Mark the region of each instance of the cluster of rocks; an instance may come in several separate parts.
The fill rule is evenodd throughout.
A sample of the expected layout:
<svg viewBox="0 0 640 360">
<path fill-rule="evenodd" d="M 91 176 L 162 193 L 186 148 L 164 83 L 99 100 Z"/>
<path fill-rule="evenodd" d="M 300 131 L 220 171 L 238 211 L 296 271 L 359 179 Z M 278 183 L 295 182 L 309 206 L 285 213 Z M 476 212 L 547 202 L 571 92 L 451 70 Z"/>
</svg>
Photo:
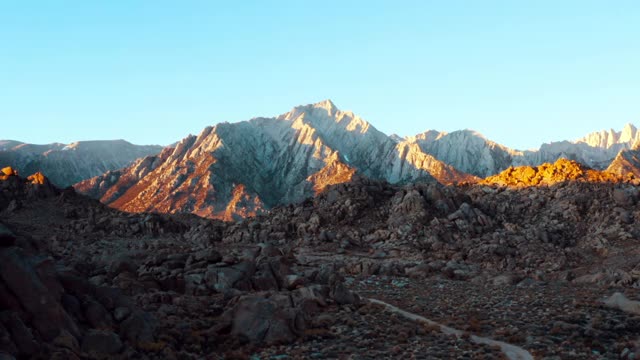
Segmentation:
<svg viewBox="0 0 640 360">
<path fill-rule="evenodd" d="M 554 163 L 545 163 L 535 167 L 528 166 L 510 167 L 500 173 L 488 177 L 481 182 L 485 184 L 496 184 L 508 186 L 526 186 L 551 185 L 556 183 L 569 181 L 606 182 L 617 182 L 630 181 L 634 180 L 633 173 L 626 177 L 613 172 L 593 170 L 575 161 L 560 158 Z"/>
<path fill-rule="evenodd" d="M 60 266 L 51 258 L 32 248 L 23 247 L 30 242 L 20 242 L 5 226 L 0 224 L 0 300 L 0 352 L 32 358 L 78 359 L 82 357 L 103 357 L 118 354 L 125 356 L 135 356 L 138 347 L 153 341 L 154 324 L 152 319 L 117 289 L 92 285 L 77 269 Z"/>
</svg>

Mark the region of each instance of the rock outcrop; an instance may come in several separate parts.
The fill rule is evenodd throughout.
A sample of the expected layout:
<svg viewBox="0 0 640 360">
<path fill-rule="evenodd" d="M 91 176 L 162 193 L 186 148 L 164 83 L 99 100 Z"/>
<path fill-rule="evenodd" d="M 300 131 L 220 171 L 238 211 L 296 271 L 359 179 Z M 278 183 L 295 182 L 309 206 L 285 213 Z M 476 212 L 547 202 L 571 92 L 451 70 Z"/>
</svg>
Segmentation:
<svg viewBox="0 0 640 360">
<path fill-rule="evenodd" d="M 493 184 L 509 186 L 527 186 L 550 185 L 563 182 L 573 182 L 577 181 L 586 182 L 622 182 L 630 178 L 620 176 L 610 172 L 594 170 L 571 160 L 561 159 L 552 164 L 546 163 L 536 167 L 525 166 L 515 167 L 511 167 L 497 175 L 488 177 L 481 182 L 484 184 Z"/>
</svg>

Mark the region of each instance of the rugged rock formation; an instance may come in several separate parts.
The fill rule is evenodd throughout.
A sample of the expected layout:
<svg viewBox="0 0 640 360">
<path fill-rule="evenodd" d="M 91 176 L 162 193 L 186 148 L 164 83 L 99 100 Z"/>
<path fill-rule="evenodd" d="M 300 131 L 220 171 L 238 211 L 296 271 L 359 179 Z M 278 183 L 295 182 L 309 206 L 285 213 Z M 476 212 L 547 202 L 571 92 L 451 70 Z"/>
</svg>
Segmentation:
<svg viewBox="0 0 640 360">
<path fill-rule="evenodd" d="M 546 163 L 536 167 L 523 166 L 514 168 L 512 167 L 496 175 L 488 177 L 481 182 L 484 184 L 493 184 L 509 186 L 527 186 L 550 185 L 558 183 L 570 181 L 593 182 L 622 182 L 631 178 L 623 177 L 610 172 L 594 170 L 571 160 L 560 159 L 552 164 Z"/>
<path fill-rule="evenodd" d="M 135 212 L 150 211 L 167 213 L 184 212 L 212 218 L 230 219 L 239 216 L 253 215 L 277 205 L 297 202 L 320 191 L 329 185 L 350 180 L 356 172 L 364 176 L 399 183 L 421 180 L 448 183 L 477 180 L 472 176 L 460 172 L 425 153 L 415 144 L 397 143 L 354 114 L 338 110 L 332 102 L 327 100 L 316 104 L 298 107 L 276 118 L 260 118 L 232 124 L 224 123 L 204 129 L 198 136 L 190 136 L 179 142 L 175 148 L 166 148 L 161 154 L 139 160 L 128 168 L 111 172 L 77 184 L 76 189 L 118 209 Z M 241 213 L 233 203 L 237 202 L 240 190 L 245 206 Z"/>
<path fill-rule="evenodd" d="M 163 147 L 157 146 L 140 146 L 131 144 L 123 140 L 107 141 L 82 141 L 70 144 L 63 144 L 57 143 L 45 145 L 36 145 L 6 140 L 1 140 L 0 145 L 0 163 L 11 166 L 22 174 L 31 174 L 37 172 L 42 172 L 55 184 L 60 187 L 66 187 L 88 178 L 103 174 L 108 171 L 119 169 L 142 157 L 159 153 Z"/>
</svg>

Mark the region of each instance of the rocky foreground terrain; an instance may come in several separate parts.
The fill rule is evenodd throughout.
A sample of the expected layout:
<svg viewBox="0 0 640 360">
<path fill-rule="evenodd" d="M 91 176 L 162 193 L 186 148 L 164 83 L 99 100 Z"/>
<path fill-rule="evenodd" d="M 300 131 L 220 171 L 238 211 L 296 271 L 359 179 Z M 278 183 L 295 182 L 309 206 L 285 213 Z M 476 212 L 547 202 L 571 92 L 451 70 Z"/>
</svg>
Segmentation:
<svg viewBox="0 0 640 360">
<path fill-rule="evenodd" d="M 349 182 L 325 186 L 316 196 L 297 204 L 277 207 L 265 214 L 235 222 L 206 219 L 189 214 L 177 215 L 121 212 L 68 189 L 57 189 L 40 173 L 23 179 L 7 168 L 0 175 L 0 359 L 311 359 L 532 359 L 634 359 L 640 355 L 640 297 L 639 202 L 638 180 L 593 171 L 569 160 L 533 168 L 512 168 L 480 183 L 457 186 L 434 184 L 393 185 L 352 174 Z"/>
</svg>

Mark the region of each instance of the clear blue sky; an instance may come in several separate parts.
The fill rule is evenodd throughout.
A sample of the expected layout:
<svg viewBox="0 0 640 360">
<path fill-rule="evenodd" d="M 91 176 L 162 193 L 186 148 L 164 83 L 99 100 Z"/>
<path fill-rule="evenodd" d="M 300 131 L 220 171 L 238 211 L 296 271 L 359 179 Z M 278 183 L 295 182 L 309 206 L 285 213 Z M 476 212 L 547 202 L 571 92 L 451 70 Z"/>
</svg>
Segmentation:
<svg viewBox="0 0 640 360">
<path fill-rule="evenodd" d="M 640 1 L 344 1 L 59 1 L 2 1 L 0 9 L 0 138 L 40 143 L 123 138 L 136 143 L 169 144 L 216 122 L 245 120 L 257 116 L 275 116 L 296 106 L 331 98 L 339 108 L 355 111 L 383 132 L 409 135 L 429 129 L 452 130 L 470 128 L 514 148 L 532 148 L 550 140 L 573 139 L 602 128 L 620 128 L 627 122 L 640 124 Z"/>
</svg>

